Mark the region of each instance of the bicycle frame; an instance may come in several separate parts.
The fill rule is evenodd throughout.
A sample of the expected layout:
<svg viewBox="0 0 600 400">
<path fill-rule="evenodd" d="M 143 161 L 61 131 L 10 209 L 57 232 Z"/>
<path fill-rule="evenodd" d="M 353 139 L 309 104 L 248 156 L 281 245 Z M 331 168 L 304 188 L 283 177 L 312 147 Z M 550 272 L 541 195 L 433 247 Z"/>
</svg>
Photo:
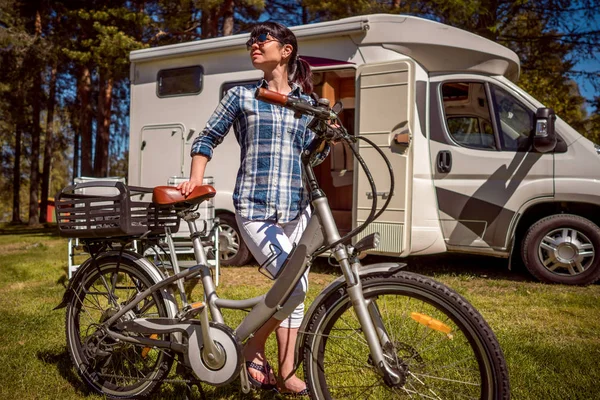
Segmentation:
<svg viewBox="0 0 600 400">
<path fill-rule="evenodd" d="M 225 356 L 211 338 L 209 311 L 214 322 L 224 324 L 221 309 L 252 309 L 235 330 L 235 337 L 239 343 L 244 342 L 270 318 L 274 315 L 285 302 L 311 263 L 313 253 L 324 244 L 332 244 L 341 239 L 325 194 L 320 188 L 308 159 L 303 158 L 304 171 L 311 190 L 311 200 L 314 211 L 304 232 L 296 246 L 289 255 L 282 267 L 282 271 L 266 294 L 251 299 L 239 300 L 220 299 L 217 295 L 200 237 L 193 216 L 188 215 L 185 219 L 189 226 L 197 265 L 181 272 L 172 248 L 173 266 L 175 274 L 157 283 L 138 295 L 128 304 L 103 323 L 106 334 L 114 339 L 141 345 L 172 349 L 181 353 L 186 352 L 186 346 L 179 341 L 175 334 L 170 341 L 139 337 L 132 337 L 121 334 L 110 329 L 113 324 L 120 330 L 126 330 L 147 334 L 171 334 L 186 331 L 190 337 L 195 334 L 202 336 L 200 341 L 190 339 L 187 351 L 189 355 L 202 353 L 204 360 L 211 360 L 218 366 Z M 374 363 L 386 380 L 395 384 L 402 379 L 386 365 L 382 348 L 389 341 L 375 304 L 366 302 L 362 292 L 359 270 L 360 264 L 357 258 L 351 261 L 345 244 L 338 244 L 332 251 L 342 271 L 353 306 L 369 347 Z M 154 292 L 169 286 L 176 282 L 183 306 L 176 319 L 160 318 L 140 318 L 118 322 L 142 300 Z M 194 307 L 188 304 L 183 287 L 183 280 L 195 277 L 199 274 L 203 284 L 206 305 Z M 196 314 L 200 315 L 200 327 L 197 321 L 185 319 Z M 171 235 L 167 232 L 168 245 L 173 246 Z M 194 361 L 189 361 L 194 370 Z"/>
</svg>

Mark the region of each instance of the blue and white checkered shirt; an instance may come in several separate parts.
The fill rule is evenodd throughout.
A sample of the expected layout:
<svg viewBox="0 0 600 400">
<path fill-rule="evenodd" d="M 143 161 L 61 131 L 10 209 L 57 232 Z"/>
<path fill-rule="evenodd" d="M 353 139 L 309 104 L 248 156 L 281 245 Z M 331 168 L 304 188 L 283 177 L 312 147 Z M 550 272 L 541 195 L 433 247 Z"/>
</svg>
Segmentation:
<svg viewBox="0 0 600 400">
<path fill-rule="evenodd" d="M 221 143 L 233 124 L 235 136 L 241 148 L 240 164 L 233 196 L 234 205 L 239 216 L 251 220 L 272 220 L 282 224 L 294 220 L 308 204 L 308 194 L 303 184 L 301 158 L 301 152 L 313 141 L 315 134 L 306 127 L 313 117 L 303 116 L 297 119 L 291 110 L 256 100 L 254 94 L 257 87 L 266 87 L 267 83 L 264 79 L 256 85 L 234 87 L 228 91 L 208 121 L 206 127 L 194 141 L 191 150 L 191 155 L 200 154 L 212 159 L 214 148 Z M 304 95 L 298 85 L 293 84 L 290 94 L 312 101 L 308 96 Z M 318 156 L 321 162 L 327 156 L 329 148 Z"/>
</svg>

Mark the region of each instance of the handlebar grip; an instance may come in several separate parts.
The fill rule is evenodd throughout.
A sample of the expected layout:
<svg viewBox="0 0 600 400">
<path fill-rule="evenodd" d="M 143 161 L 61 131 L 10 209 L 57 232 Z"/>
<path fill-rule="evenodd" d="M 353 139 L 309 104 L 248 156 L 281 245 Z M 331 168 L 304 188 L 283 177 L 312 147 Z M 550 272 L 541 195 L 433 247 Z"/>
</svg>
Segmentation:
<svg viewBox="0 0 600 400">
<path fill-rule="evenodd" d="M 257 88 L 255 94 L 255 98 L 259 100 L 267 102 L 272 104 L 284 106 L 286 105 L 288 100 L 288 96 L 263 88 Z"/>
</svg>

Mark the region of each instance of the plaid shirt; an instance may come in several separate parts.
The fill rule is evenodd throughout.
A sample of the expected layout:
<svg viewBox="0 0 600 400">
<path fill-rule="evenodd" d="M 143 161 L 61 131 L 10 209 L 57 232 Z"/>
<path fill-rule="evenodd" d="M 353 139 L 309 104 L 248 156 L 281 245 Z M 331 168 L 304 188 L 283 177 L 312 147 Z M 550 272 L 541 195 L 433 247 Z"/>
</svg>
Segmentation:
<svg viewBox="0 0 600 400">
<path fill-rule="evenodd" d="M 206 127 L 194 141 L 191 150 L 191 155 L 200 154 L 212 159 L 214 148 L 221 143 L 233 124 L 235 136 L 241 148 L 240 164 L 233 196 L 234 205 L 239 216 L 252 220 L 273 220 L 281 223 L 293 221 L 308 204 L 308 193 L 303 184 L 301 158 L 301 152 L 311 143 L 316 134 L 306 128 L 312 117 L 306 116 L 295 118 L 292 110 L 255 100 L 254 93 L 257 87 L 266 87 L 267 83 L 264 79 L 256 85 L 234 87 L 228 91 L 208 121 Z M 293 84 L 290 95 L 299 96 L 311 102 L 310 98 L 302 93 L 299 85 Z M 329 148 L 317 157 L 321 163 L 329 153 Z"/>
</svg>

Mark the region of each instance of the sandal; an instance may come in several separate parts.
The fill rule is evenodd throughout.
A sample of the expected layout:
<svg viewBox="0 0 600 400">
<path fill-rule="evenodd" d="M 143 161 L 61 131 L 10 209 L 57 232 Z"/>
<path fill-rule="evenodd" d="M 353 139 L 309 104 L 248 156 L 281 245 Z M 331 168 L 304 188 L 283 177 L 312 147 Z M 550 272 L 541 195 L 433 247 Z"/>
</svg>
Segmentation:
<svg viewBox="0 0 600 400">
<path fill-rule="evenodd" d="M 284 390 L 286 389 L 284 383 L 286 382 L 278 381 L 282 388 L 277 388 L 279 394 L 283 396 L 295 398 L 298 397 L 307 397 L 309 396 L 309 392 L 308 387 L 305 388 L 298 392 L 294 392 L 289 390 Z"/>
<path fill-rule="evenodd" d="M 297 392 L 279 391 L 279 394 L 283 396 L 294 397 L 307 397 L 309 396 L 309 392 L 307 387 L 299 392 Z"/>
<path fill-rule="evenodd" d="M 264 374 L 269 380 L 270 374 L 272 370 L 269 364 L 267 363 L 264 365 L 257 364 L 251 361 L 246 361 L 246 365 L 248 380 L 249 382 L 254 388 L 271 391 L 272 390 L 276 390 L 276 385 L 260 382 L 253 378 L 250 374 L 248 370 L 250 368 L 254 369 Z"/>
</svg>

